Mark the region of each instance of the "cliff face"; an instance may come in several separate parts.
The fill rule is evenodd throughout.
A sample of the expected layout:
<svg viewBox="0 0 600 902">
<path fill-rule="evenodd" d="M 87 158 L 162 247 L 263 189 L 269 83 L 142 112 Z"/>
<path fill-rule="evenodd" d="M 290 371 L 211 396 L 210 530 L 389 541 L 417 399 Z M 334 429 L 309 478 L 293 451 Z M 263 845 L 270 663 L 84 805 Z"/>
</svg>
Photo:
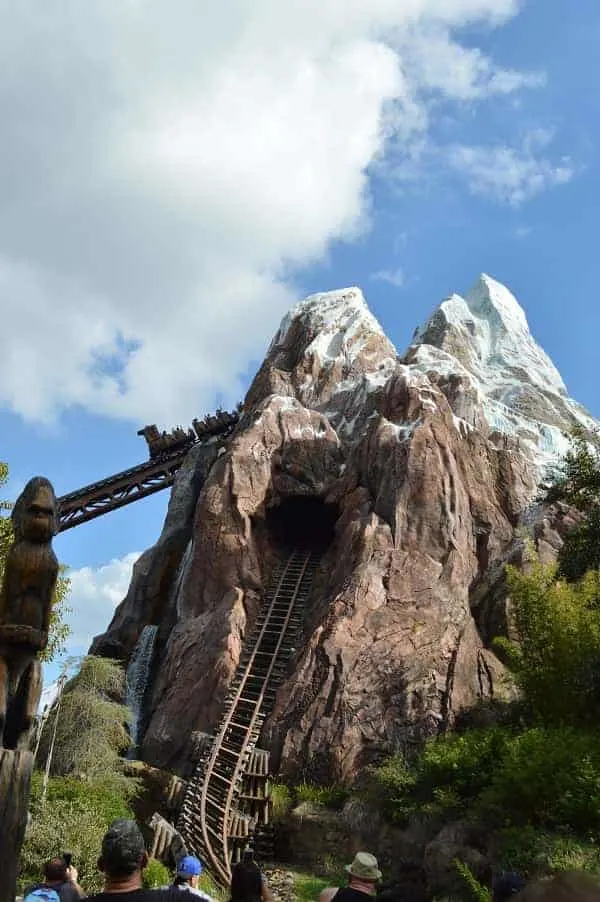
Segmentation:
<svg viewBox="0 0 600 902">
<path fill-rule="evenodd" d="M 303 633 L 263 735 L 285 773 L 345 779 L 379 755 L 405 749 L 452 723 L 460 711 L 505 692 L 501 665 L 485 645 L 507 625 L 502 563 L 519 559 L 523 547 L 516 528 L 528 524 L 546 558 L 557 553 L 568 512 L 531 505 L 540 478 L 566 446 L 563 434 L 576 421 L 592 426 L 592 418 L 568 398 L 558 372 L 530 335 L 523 311 L 506 288 L 483 276 L 469 295 L 444 301 L 401 359 L 371 314 L 358 288 L 314 296 L 296 306 L 285 318 L 248 393 L 239 425 L 225 452 L 193 451 L 176 483 L 162 537 L 136 564 L 132 585 L 106 634 L 95 641 L 94 650 L 105 654 L 116 648 L 127 658 L 144 624 L 157 623 L 160 627 L 142 756 L 157 766 L 188 770 L 192 733 L 213 731 L 245 639 L 254 623 L 277 549 L 269 512 L 298 497 L 319 499 L 335 521 L 334 535 L 319 568 L 304 619 Z"/>
</svg>

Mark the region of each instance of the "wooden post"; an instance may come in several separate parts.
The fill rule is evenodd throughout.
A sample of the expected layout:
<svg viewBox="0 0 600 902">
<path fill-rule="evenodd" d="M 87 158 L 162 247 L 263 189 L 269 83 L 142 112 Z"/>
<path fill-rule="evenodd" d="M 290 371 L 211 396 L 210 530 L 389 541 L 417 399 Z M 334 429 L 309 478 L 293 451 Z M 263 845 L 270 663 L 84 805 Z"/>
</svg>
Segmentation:
<svg viewBox="0 0 600 902">
<path fill-rule="evenodd" d="M 18 750 L 6 750 L 0 748 L 0 847 L 2 858 L 2 866 L 0 870 L 0 902 L 14 902 L 16 891 L 16 883 L 19 870 L 20 852 L 27 824 L 30 784 L 34 758 L 30 751 Z"/>
<path fill-rule="evenodd" d="M 36 477 L 29 482 L 17 500 L 11 515 L 14 539 L 6 558 L 0 594 L 0 854 L 3 862 L 0 868 L 0 902 L 14 902 L 20 863 L 20 853 L 27 825 L 30 787 L 34 756 L 30 749 L 31 731 L 39 704 L 41 688 L 41 666 L 37 656 L 47 645 L 53 597 L 59 566 L 51 545 L 59 524 L 56 497 L 52 486 L 44 477 Z"/>
</svg>

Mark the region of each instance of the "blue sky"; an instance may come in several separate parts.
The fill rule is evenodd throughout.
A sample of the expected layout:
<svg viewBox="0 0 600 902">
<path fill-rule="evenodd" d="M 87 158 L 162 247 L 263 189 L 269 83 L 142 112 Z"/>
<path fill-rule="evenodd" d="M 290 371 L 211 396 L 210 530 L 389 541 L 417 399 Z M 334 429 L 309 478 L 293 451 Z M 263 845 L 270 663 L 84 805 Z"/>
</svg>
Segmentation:
<svg viewBox="0 0 600 902">
<path fill-rule="evenodd" d="M 307 293 L 358 284 L 398 349 L 446 294 L 466 291 L 482 270 L 508 285 L 524 306 L 533 334 L 558 366 L 571 395 L 600 417 L 595 363 L 600 321 L 596 283 L 600 61 L 600 8 L 591 0 L 567 6 L 562 0 L 415 0 L 410 5 L 384 0 L 300 0 L 284 5 L 264 0 L 242 7 L 234 0 L 207 11 L 186 0 L 127 4 L 109 0 L 99 8 L 65 4 L 48 16 L 0 1 L 0 114 L 2 118 L 0 241 L 0 457 L 11 465 L 11 496 L 35 473 L 47 474 L 60 494 L 139 462 L 146 450 L 135 430 L 146 422 L 176 425 L 241 396 L 286 306 Z M 70 565 L 74 582 L 71 651 L 84 652 L 90 634 L 103 629 L 126 586 L 132 559 L 158 537 L 168 498 L 163 493 L 70 531 L 54 542 L 61 560 Z"/>
</svg>

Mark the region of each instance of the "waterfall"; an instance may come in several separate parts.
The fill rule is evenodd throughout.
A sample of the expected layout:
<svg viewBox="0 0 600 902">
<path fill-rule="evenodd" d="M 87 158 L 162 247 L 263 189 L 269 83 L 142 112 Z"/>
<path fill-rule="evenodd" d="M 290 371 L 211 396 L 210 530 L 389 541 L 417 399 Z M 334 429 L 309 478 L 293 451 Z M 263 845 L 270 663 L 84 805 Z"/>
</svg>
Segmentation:
<svg viewBox="0 0 600 902">
<path fill-rule="evenodd" d="M 190 538 L 183 555 L 178 569 L 176 579 L 173 586 L 171 598 L 171 604 L 175 609 L 178 620 L 181 616 L 181 611 L 180 596 L 184 581 L 192 558 L 193 543 Z"/>
<path fill-rule="evenodd" d="M 132 715 L 130 730 L 133 745 L 128 754 L 129 759 L 135 756 L 141 739 L 141 730 L 144 696 L 148 681 L 158 626 L 154 625 L 147 625 L 142 630 L 126 671 L 125 690 L 125 702 Z"/>
</svg>

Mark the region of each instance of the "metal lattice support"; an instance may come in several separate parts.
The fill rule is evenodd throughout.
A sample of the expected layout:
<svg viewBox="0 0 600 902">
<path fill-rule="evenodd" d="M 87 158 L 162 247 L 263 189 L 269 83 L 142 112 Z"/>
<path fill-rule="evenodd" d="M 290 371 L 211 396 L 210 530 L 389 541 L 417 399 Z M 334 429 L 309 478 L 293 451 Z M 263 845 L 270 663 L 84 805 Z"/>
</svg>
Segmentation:
<svg viewBox="0 0 600 902">
<path fill-rule="evenodd" d="M 212 436 L 204 440 L 191 441 L 186 445 L 178 449 L 79 489 L 57 499 L 59 510 L 59 532 L 65 531 L 102 515 L 172 486 L 176 475 L 190 449 L 198 444 L 218 446 L 230 436 L 234 427 L 228 427 L 223 429 L 218 438 Z"/>
</svg>

